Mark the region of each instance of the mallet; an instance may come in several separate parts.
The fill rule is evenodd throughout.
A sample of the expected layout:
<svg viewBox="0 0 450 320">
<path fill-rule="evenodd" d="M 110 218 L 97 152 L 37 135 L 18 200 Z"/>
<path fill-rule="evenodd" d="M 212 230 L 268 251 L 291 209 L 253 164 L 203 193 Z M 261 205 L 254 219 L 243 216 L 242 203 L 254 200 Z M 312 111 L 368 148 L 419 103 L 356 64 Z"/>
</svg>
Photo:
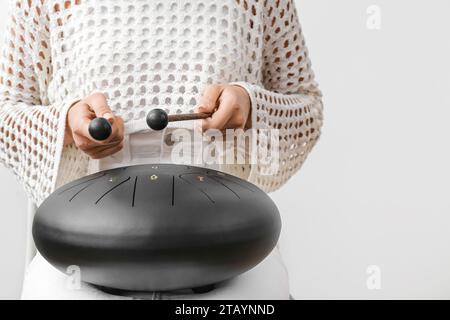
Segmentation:
<svg viewBox="0 0 450 320">
<path fill-rule="evenodd" d="M 169 122 L 186 121 L 194 120 L 203 119 L 210 117 L 213 113 L 197 113 L 175 114 L 169 115 L 163 110 L 158 108 L 152 110 L 147 114 L 146 121 L 147 125 L 152 129 L 156 131 L 160 131 L 167 127 Z M 95 139 L 100 141 L 105 140 L 111 135 L 112 129 L 110 124 L 107 119 L 103 118 L 95 118 L 90 122 L 89 127 L 89 132 L 91 136 Z"/>
</svg>

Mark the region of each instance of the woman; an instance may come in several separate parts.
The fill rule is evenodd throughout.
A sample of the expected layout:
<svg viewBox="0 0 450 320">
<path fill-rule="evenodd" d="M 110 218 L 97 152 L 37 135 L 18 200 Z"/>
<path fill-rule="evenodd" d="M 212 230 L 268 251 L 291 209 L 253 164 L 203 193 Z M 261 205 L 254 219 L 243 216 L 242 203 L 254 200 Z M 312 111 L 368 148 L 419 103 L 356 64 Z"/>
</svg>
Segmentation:
<svg viewBox="0 0 450 320">
<path fill-rule="evenodd" d="M 219 165 L 220 169 L 249 180 L 268 192 L 278 189 L 298 170 L 319 137 L 322 120 L 321 94 L 316 84 L 294 5 L 292 0 L 180 0 L 174 1 L 66 0 L 11 0 L 12 10 L 1 62 L 0 135 L 1 160 L 19 178 L 31 200 L 38 205 L 57 187 L 90 172 L 128 164 L 170 161 L 171 127 L 162 133 L 141 131 L 140 126 L 149 110 L 156 107 L 165 108 L 171 113 L 202 111 L 214 112 L 211 117 L 202 121 L 201 129 L 253 129 L 253 153 L 258 154 L 269 147 L 264 130 L 278 129 L 279 159 L 276 172 L 269 174 L 265 165 L 254 163 Z M 276 248 L 271 255 L 257 267 L 220 288 L 200 296 L 186 295 L 191 298 L 286 298 L 287 288 L 271 289 L 287 280 Z M 23 296 L 29 298 L 118 298 L 84 283 L 76 290 L 69 290 L 64 284 L 68 276 L 54 270 L 38 253 L 27 270 Z M 90 120 L 96 116 L 106 118 L 114 125 L 110 139 L 102 142 L 91 139 L 87 129 Z M 161 298 L 182 297 L 177 293 L 149 293 L 146 297 Z M 274 269 L 272 282 L 266 274 Z"/>
</svg>

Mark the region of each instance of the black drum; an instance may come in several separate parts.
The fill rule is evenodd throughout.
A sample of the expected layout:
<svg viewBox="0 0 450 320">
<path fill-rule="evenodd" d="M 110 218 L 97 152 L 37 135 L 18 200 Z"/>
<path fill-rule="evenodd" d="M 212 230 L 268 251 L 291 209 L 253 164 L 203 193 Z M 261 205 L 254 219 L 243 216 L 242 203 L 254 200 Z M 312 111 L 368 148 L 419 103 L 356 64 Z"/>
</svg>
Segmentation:
<svg viewBox="0 0 450 320">
<path fill-rule="evenodd" d="M 281 227 L 281 221 L 277 208 L 268 195 L 254 185 L 241 179 L 218 171 L 191 166 L 164 164 L 152 164 L 118 168 L 97 173 L 72 182 L 58 189 L 44 201 L 37 211 L 33 224 L 33 236 L 39 252 L 54 266 L 65 273 L 68 266 L 75 265 L 80 268 L 82 280 L 99 286 L 123 290 L 142 291 L 160 291 L 202 287 L 232 278 L 254 267 L 268 255 L 277 243 Z"/>
</svg>

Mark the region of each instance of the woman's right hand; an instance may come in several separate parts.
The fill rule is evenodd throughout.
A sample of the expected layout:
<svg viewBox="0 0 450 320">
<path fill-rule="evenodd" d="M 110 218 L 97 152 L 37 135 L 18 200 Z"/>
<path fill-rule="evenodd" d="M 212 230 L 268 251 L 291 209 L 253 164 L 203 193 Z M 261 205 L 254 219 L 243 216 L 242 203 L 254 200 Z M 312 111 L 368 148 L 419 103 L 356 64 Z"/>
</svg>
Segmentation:
<svg viewBox="0 0 450 320">
<path fill-rule="evenodd" d="M 65 144 L 75 143 L 77 147 L 93 159 L 100 159 L 111 155 L 123 149 L 124 125 L 123 119 L 119 116 L 115 116 L 109 107 L 105 96 L 101 93 L 94 93 L 71 106 L 67 114 L 67 118 L 65 136 Z M 91 120 L 97 117 L 102 117 L 107 119 L 112 126 L 112 133 L 106 140 L 102 141 L 96 140 L 90 136 L 88 129 Z"/>
</svg>

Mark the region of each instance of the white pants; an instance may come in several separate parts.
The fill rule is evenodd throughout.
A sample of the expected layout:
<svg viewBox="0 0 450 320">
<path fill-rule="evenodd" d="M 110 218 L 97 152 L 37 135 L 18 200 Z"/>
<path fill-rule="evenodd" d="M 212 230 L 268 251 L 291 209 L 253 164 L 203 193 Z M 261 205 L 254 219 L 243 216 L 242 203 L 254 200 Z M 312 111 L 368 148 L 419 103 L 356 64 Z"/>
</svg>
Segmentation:
<svg viewBox="0 0 450 320">
<path fill-rule="evenodd" d="M 209 292 L 201 294 L 195 294 L 189 290 L 170 292 L 150 292 L 146 293 L 126 292 L 120 293 L 120 296 L 107 293 L 87 283 L 82 282 L 80 287 L 75 289 L 69 285 L 70 280 L 68 275 L 61 272 L 52 266 L 38 253 L 28 267 L 25 276 L 22 294 L 22 299 L 165 299 L 247 299 L 251 300 L 270 299 L 289 299 L 289 288 L 287 272 L 279 251 L 276 247 L 267 258 L 254 268 L 235 278 L 216 285 L 215 289 Z M 89 172 L 93 173 L 99 170 L 106 170 L 114 167 L 147 163 L 169 163 L 173 161 L 170 156 L 171 150 L 167 146 L 163 146 L 162 139 L 170 132 L 170 128 L 164 133 L 134 133 L 126 135 L 126 140 L 124 150 L 114 156 L 91 162 Z"/>
</svg>

